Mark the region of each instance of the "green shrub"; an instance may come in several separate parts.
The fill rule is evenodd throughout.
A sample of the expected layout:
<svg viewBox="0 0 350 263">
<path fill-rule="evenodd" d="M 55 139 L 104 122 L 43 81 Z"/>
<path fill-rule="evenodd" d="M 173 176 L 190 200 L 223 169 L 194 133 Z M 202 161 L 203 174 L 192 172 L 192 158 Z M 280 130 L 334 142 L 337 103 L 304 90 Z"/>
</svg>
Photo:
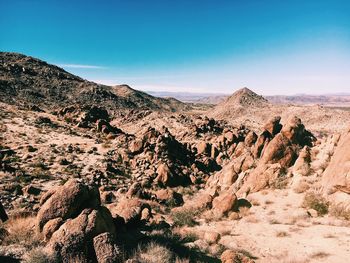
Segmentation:
<svg viewBox="0 0 350 263">
<path fill-rule="evenodd" d="M 329 204 L 327 200 L 320 195 L 317 195 L 317 194 L 313 192 L 309 192 L 308 194 L 307 192 L 304 198 L 303 205 L 304 207 L 316 210 L 318 213 L 318 215 L 324 215 L 328 213 L 329 208 Z"/>
<path fill-rule="evenodd" d="M 174 225 L 177 226 L 194 226 L 196 223 L 194 219 L 196 213 L 192 210 L 183 209 L 183 210 L 176 211 L 171 213 L 171 216 L 174 222 Z"/>
</svg>

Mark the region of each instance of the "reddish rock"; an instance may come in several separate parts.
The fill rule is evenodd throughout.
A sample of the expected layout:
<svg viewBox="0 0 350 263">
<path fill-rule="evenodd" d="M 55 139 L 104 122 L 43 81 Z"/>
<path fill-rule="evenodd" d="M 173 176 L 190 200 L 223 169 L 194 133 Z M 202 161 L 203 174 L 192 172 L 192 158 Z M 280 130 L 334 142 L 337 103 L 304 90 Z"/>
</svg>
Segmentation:
<svg viewBox="0 0 350 263">
<path fill-rule="evenodd" d="M 237 198 L 235 194 L 233 193 L 227 192 L 223 192 L 225 193 L 221 193 L 218 197 L 214 198 L 213 203 L 213 210 L 220 215 L 226 215 L 226 214 L 234 209 L 237 203 Z"/>
</svg>

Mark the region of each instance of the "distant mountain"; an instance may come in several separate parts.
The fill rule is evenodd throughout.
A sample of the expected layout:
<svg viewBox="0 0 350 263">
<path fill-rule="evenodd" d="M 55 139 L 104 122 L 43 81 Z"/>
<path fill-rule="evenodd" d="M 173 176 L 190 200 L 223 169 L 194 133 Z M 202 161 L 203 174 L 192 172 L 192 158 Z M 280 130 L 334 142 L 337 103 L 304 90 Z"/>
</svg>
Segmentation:
<svg viewBox="0 0 350 263">
<path fill-rule="evenodd" d="M 188 110 L 189 106 L 175 99 L 157 98 L 146 93 L 135 90 L 126 85 L 112 86 L 114 87 L 99 84 L 85 80 L 79 77 L 67 72 L 63 69 L 35 58 L 16 53 L 4 52 L 0 52 L 0 101 L 11 104 L 22 105 L 34 104 L 40 107 L 51 108 L 62 107 L 72 105 L 78 105 L 97 104 L 105 107 L 109 109 L 144 109 L 172 111 Z"/>
<path fill-rule="evenodd" d="M 208 114 L 216 118 L 220 118 L 220 119 L 232 116 L 242 115 L 253 110 L 258 110 L 262 108 L 267 108 L 271 106 L 267 99 L 262 96 L 257 94 L 251 90 L 247 88 L 242 88 L 223 100 L 223 101 L 217 104 Z"/>
<path fill-rule="evenodd" d="M 268 100 L 245 87 L 235 92 L 221 103 L 218 105 L 223 106 L 233 107 L 242 106 L 262 106 L 266 104 L 268 104 Z"/>
</svg>

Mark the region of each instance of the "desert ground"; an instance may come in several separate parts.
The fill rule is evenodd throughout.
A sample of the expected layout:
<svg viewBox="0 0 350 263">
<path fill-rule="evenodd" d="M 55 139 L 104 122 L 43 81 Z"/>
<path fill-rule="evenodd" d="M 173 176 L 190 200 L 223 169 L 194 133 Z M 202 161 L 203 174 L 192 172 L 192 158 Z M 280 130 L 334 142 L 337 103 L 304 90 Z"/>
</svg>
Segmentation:
<svg viewBox="0 0 350 263">
<path fill-rule="evenodd" d="M 0 200 L 3 207 L 0 229 L 0 262 L 143 262 L 288 262 L 292 263 L 317 262 L 347 262 L 350 255 L 350 111 L 345 107 L 333 107 L 317 104 L 308 105 L 270 101 L 246 88 L 240 89 L 217 104 L 184 103 L 175 99 L 154 97 L 124 85 L 111 87 L 89 82 L 37 59 L 14 53 L 1 53 L 0 68 Z"/>
</svg>

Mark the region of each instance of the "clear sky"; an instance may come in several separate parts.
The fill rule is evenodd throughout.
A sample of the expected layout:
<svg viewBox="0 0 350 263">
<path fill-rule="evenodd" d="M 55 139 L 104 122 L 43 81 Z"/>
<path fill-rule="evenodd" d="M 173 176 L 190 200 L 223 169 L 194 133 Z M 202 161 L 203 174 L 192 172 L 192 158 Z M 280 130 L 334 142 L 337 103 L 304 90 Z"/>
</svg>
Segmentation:
<svg viewBox="0 0 350 263">
<path fill-rule="evenodd" d="M 211 0 L 102 0 L 98 1 L 48 0 L 0 0 L 0 50 L 24 53 L 64 67 L 68 71 L 93 81 L 108 84 L 120 84 L 125 83 L 137 89 L 151 90 L 230 93 L 238 88 L 246 86 L 261 94 L 289 94 L 302 93 L 317 94 L 339 92 L 350 92 L 350 1 L 330 0 L 275 0 L 241 0 L 237 1 Z"/>
</svg>

